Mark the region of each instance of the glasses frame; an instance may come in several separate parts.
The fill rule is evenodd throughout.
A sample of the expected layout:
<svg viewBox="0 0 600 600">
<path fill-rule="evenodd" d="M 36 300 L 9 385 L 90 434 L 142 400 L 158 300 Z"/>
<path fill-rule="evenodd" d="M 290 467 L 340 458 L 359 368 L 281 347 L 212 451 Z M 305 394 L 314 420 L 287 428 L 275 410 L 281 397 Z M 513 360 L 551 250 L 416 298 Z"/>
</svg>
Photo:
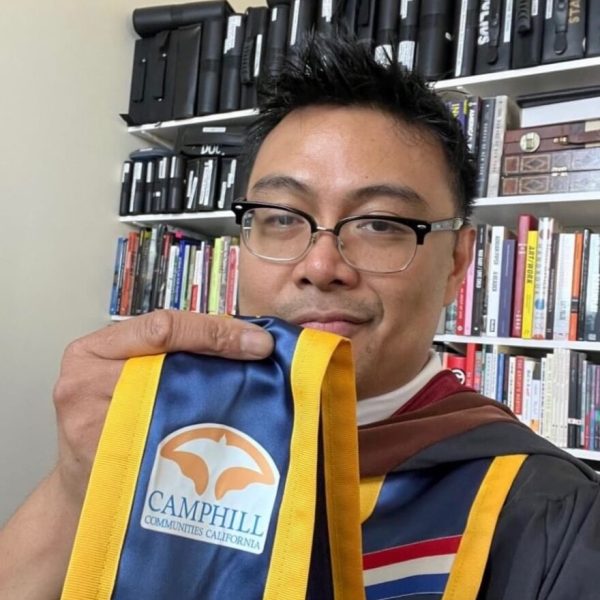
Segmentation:
<svg viewBox="0 0 600 600">
<path fill-rule="evenodd" d="M 465 219 L 458 217 L 434 221 L 429 221 L 382 214 L 368 214 L 345 217 L 337 222 L 332 229 L 318 225 L 313 216 L 299 209 L 283 205 L 261 202 L 248 201 L 245 197 L 233 202 L 231 208 L 235 216 L 236 224 L 242 226 L 243 217 L 248 211 L 258 208 L 270 208 L 283 210 L 302 217 L 309 223 L 311 231 L 311 237 L 306 249 L 298 257 L 281 259 L 263 256 L 254 252 L 247 245 L 244 235 L 241 236 L 249 251 L 256 256 L 262 259 L 274 262 L 292 262 L 301 260 L 308 252 L 310 248 L 314 243 L 317 233 L 324 232 L 333 234 L 336 238 L 337 247 L 344 261 L 354 268 L 360 271 L 384 274 L 403 271 L 409 266 L 414 258 L 414 255 L 404 268 L 392 271 L 373 271 L 355 266 L 346 258 L 340 245 L 339 233 L 342 227 L 349 222 L 374 219 L 401 224 L 408 227 L 414 231 L 417 239 L 417 245 L 423 245 L 426 235 L 433 232 L 444 231 L 459 231 L 465 223 Z"/>
</svg>

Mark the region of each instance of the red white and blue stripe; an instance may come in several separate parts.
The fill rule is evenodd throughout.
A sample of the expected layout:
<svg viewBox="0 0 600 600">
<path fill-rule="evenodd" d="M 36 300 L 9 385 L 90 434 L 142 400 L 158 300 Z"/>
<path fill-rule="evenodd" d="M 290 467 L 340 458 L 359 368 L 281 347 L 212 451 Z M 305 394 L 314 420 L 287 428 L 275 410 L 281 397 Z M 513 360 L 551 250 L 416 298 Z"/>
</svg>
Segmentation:
<svg viewBox="0 0 600 600">
<path fill-rule="evenodd" d="M 426 540 L 368 553 L 363 556 L 363 571 L 366 600 L 389 600 L 408 597 L 418 594 L 421 598 L 425 595 L 439 595 L 443 594 L 461 539 L 459 535 Z"/>
</svg>

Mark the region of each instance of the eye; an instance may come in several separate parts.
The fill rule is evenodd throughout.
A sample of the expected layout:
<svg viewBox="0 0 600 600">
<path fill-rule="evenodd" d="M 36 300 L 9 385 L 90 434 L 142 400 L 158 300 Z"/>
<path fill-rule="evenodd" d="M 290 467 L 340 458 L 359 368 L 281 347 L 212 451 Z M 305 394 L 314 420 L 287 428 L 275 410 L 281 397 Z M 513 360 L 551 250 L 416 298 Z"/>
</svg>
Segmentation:
<svg viewBox="0 0 600 600">
<path fill-rule="evenodd" d="M 356 222 L 356 228 L 361 235 L 385 236 L 386 237 L 401 238 L 414 235 L 412 229 L 403 224 L 389 220 L 377 219 L 365 219 Z"/>
<path fill-rule="evenodd" d="M 292 213 L 282 212 L 273 213 L 265 216 L 264 221 L 264 225 L 268 227 L 279 228 L 290 228 L 296 226 L 300 226 L 304 223 L 302 218 Z"/>
</svg>

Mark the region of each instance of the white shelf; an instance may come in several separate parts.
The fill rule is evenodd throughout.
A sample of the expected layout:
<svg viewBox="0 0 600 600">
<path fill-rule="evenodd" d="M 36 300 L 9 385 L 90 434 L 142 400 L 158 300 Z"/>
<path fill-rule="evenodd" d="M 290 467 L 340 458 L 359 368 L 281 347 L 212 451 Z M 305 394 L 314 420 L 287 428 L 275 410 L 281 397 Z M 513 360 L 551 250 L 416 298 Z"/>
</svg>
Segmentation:
<svg viewBox="0 0 600 600">
<path fill-rule="evenodd" d="M 447 91 L 460 91 L 470 95 L 489 96 L 504 94 L 515 97 L 525 94 L 551 92 L 598 84 L 600 80 L 600 57 L 594 57 L 562 62 L 521 69 L 514 69 L 505 71 L 439 81 L 434 84 L 434 89 L 440 92 Z"/>
<path fill-rule="evenodd" d="M 118 221 L 137 226 L 150 226 L 163 223 L 171 226 L 189 230 L 208 235 L 215 236 L 228 234 L 233 235 L 239 233 L 237 225 L 235 223 L 233 211 L 211 211 L 205 212 L 168 214 L 137 215 L 120 217 Z"/>
<path fill-rule="evenodd" d="M 503 196 L 477 199 L 474 204 L 473 222 L 486 222 L 509 227 L 514 229 L 517 224 L 518 216 L 523 213 L 531 213 L 537 216 L 554 216 L 566 227 L 591 227 L 600 225 L 600 192 L 581 192 L 577 193 L 543 194 L 535 195 Z"/>
<path fill-rule="evenodd" d="M 462 344 L 471 343 L 491 345 L 499 345 L 515 347 L 552 350 L 558 348 L 565 348 L 573 350 L 592 352 L 600 352 L 600 342 L 568 341 L 513 338 L 499 337 L 467 336 L 444 334 L 437 334 L 434 338 L 435 342 L 454 344 Z"/>
<path fill-rule="evenodd" d="M 600 462 L 600 451 L 593 451 L 581 449 L 574 449 L 568 448 L 564 450 L 573 456 L 583 460 L 597 461 Z"/>
<path fill-rule="evenodd" d="M 195 127 L 212 126 L 243 125 L 251 124 L 258 114 L 258 109 L 246 109 L 225 113 L 221 113 L 185 119 L 167 121 L 128 127 L 128 132 L 152 144 L 156 144 L 171 148 L 174 146 L 177 134 L 183 127 L 192 131 Z"/>
</svg>

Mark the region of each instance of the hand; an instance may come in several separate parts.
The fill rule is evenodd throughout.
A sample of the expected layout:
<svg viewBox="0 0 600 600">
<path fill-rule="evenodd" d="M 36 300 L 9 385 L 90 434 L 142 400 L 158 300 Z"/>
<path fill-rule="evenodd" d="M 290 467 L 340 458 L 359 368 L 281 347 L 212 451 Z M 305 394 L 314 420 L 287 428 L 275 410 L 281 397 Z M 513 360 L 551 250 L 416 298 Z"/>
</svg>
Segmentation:
<svg viewBox="0 0 600 600">
<path fill-rule="evenodd" d="M 272 352 L 273 344 L 270 334 L 254 324 L 232 318 L 177 311 L 155 311 L 155 312 L 115 324 L 81 338 L 70 344 L 64 354 L 59 378 L 54 391 L 54 399 L 58 421 L 59 441 L 59 459 L 57 472 L 68 496 L 78 503 L 82 502 L 102 428 L 115 385 L 126 359 L 137 356 L 183 351 L 241 359 L 257 359 L 266 357 Z"/>
</svg>

